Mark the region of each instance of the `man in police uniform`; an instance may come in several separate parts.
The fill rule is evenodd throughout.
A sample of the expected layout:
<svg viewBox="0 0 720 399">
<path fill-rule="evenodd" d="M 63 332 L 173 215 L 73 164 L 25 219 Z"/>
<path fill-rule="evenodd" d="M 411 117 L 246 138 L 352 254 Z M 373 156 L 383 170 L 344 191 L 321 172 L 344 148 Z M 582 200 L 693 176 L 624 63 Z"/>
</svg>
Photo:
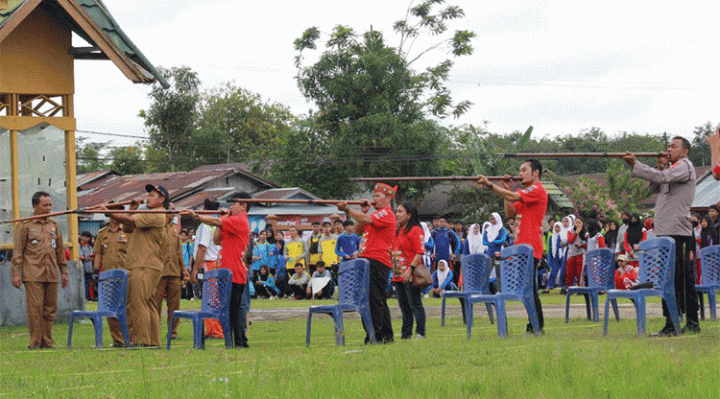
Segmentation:
<svg viewBox="0 0 720 399">
<path fill-rule="evenodd" d="M 128 291 L 127 312 L 131 345 L 143 347 L 157 347 L 159 343 L 159 317 L 156 310 L 155 297 L 156 290 L 163 270 L 162 252 L 165 247 L 164 237 L 165 215 L 160 213 L 131 214 L 113 213 L 110 217 L 123 224 L 123 231 L 129 234 L 127 249 L 128 257 L 126 267 L 129 273 L 128 280 Z M 147 193 L 146 206 L 151 210 L 160 210 L 169 208 L 169 194 L 163 186 L 148 184 L 146 188 Z M 141 201 L 135 201 L 129 209 L 136 209 Z"/>
<path fill-rule="evenodd" d="M 25 284 L 28 324 L 30 337 L 28 349 L 46 348 L 53 348 L 52 328 L 57 309 L 58 266 L 63 289 L 67 286 L 68 278 L 61 231 L 57 222 L 45 217 L 17 223 L 14 233 L 14 245 L 12 263 L 13 287 L 20 288 L 21 283 Z M 49 214 L 52 207 L 52 201 L 48 193 L 40 191 L 31 196 L 35 216 Z"/>
<path fill-rule="evenodd" d="M 128 234 L 122 231 L 122 225 L 117 221 L 111 218 L 108 226 L 101 229 L 98 233 L 95 244 L 94 249 L 95 256 L 94 265 L 95 270 L 102 272 L 114 269 L 126 269 Z M 113 341 L 112 347 L 124 347 L 125 345 L 120 325 L 117 319 L 113 318 L 107 318 L 108 325 Z"/>
<path fill-rule="evenodd" d="M 166 216 L 165 237 L 165 246 L 162 253 L 164 266 L 162 275 L 156 289 L 154 302 L 156 306 L 156 311 L 159 319 L 161 316 L 163 294 L 166 294 L 167 308 L 167 320 L 168 330 L 172 329 L 172 338 L 177 338 L 177 332 L 178 319 L 171 328 L 172 312 L 180 309 L 180 302 L 182 282 L 182 277 L 187 277 L 182 248 L 176 225 L 172 223 L 173 217 L 172 213 Z M 170 204 L 170 209 L 174 209 L 174 205 Z M 159 342 L 152 345 L 159 345 Z"/>
</svg>

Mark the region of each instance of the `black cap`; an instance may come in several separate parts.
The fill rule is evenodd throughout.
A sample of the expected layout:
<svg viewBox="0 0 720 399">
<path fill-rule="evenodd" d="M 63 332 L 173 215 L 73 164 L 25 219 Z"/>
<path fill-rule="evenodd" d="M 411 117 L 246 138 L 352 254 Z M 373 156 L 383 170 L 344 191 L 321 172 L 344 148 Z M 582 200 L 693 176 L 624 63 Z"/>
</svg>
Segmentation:
<svg viewBox="0 0 720 399">
<path fill-rule="evenodd" d="M 170 197 L 168 191 L 161 185 L 146 184 L 145 188 L 148 193 L 154 191 L 158 192 L 158 193 L 164 197 L 163 207 L 166 209 L 169 209 L 170 201 Z"/>
</svg>

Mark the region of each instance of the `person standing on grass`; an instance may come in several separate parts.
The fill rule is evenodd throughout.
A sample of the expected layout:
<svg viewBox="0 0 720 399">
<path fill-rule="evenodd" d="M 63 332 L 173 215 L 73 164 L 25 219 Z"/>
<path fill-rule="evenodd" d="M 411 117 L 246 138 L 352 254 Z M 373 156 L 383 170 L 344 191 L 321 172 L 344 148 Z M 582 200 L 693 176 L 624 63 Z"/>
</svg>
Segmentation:
<svg viewBox="0 0 720 399">
<path fill-rule="evenodd" d="M 372 203 L 365 202 L 361 207 L 361 211 L 349 208 L 346 202 L 337 203 L 338 210 L 348 213 L 350 217 L 356 221 L 356 234 L 363 236 L 364 244 L 360 257 L 368 260 L 370 264 L 370 281 L 369 304 L 373 326 L 364 326 L 367 332 L 373 327 L 376 341 L 380 343 L 394 342 L 390 313 L 385 292 L 389 279 L 389 274 L 392 267 L 390 253 L 395 234 L 396 218 L 390 205 L 397 191 L 397 187 L 392 187 L 383 183 L 376 183 L 374 190 Z M 376 211 L 368 216 L 367 212 L 371 205 L 375 207 Z M 369 343 L 369 332 L 364 341 Z"/>
<path fill-rule="evenodd" d="M 214 244 L 213 239 L 216 227 L 214 225 L 202 223 L 198 228 L 196 233 L 195 264 L 190 275 L 190 281 L 194 283 L 197 288 L 196 297 L 202 298 L 202 282 L 197 280 L 198 273 L 205 272 L 218 267 L 218 259 L 222 246 Z M 221 325 L 217 320 L 207 318 L 204 322 L 206 336 L 220 339 L 224 338 Z M 213 197 L 209 197 L 204 200 L 204 209 L 215 211 L 219 209 L 219 202 Z M 207 219 L 215 218 L 213 215 Z"/>
<path fill-rule="evenodd" d="M 399 305 L 402 315 L 401 339 L 407 339 L 412 337 L 414 320 L 416 324 L 416 338 L 426 338 L 426 315 L 422 300 L 422 290 L 412 285 L 411 279 L 413 270 L 423 262 L 422 258 L 425 252 L 423 239 L 424 233 L 419 220 L 417 208 L 413 203 L 405 202 L 397 207 L 395 215 L 397 220 L 397 227 L 393 249 L 393 276 L 392 280 L 396 290 Z"/>
<path fill-rule="evenodd" d="M 182 284 L 182 279 L 188 276 L 184 262 L 182 245 L 176 226 L 172 222 L 174 217 L 171 213 L 166 215 L 165 238 L 165 245 L 163 249 L 163 263 L 164 265 L 162 275 L 156 289 L 154 302 L 156 306 L 155 309 L 160 319 L 161 316 L 163 295 L 165 295 L 167 304 L 167 325 L 173 339 L 177 339 L 177 327 L 179 320 L 175 320 L 175 324 L 171 324 L 172 316 L 173 312 L 180 309 L 180 303 Z M 171 203 L 170 209 L 175 209 Z M 153 344 L 159 345 L 159 342 Z"/>
<path fill-rule="evenodd" d="M 127 307 L 128 323 L 131 344 L 135 346 L 149 347 L 159 344 L 159 316 L 156 310 L 155 293 L 163 271 L 163 255 L 165 239 L 164 229 L 165 223 L 165 215 L 160 213 L 132 214 L 114 213 L 109 216 L 123 225 L 123 231 L 129 234 L 127 269 L 129 273 L 128 280 L 128 294 Z M 168 209 L 170 201 L 168 192 L 163 186 L 149 184 L 145 186 L 147 193 L 146 206 L 151 210 Z M 142 200 L 138 200 L 131 204 L 130 209 L 136 210 Z"/>
<path fill-rule="evenodd" d="M 582 273 L 584 257 L 587 250 L 587 231 L 583 221 L 579 216 L 575 220 L 575 228 L 568 233 L 568 246 L 566 270 L 566 287 L 577 286 L 583 286 L 583 282 Z"/>
<path fill-rule="evenodd" d="M 242 304 L 247 282 L 247 274 L 246 253 L 250 240 L 250 226 L 247 214 L 250 204 L 239 200 L 252 198 L 248 193 L 242 192 L 227 201 L 231 203 L 229 211 L 223 208 L 223 214 L 228 215 L 218 218 L 196 214 L 190 210 L 184 210 L 180 214 L 191 217 L 202 223 L 216 228 L 213 235 L 213 243 L 221 247 L 221 263 L 220 267 L 228 269 L 232 272 L 232 283 L 229 314 L 232 337 L 232 342 L 236 348 L 249 348 L 245 325 L 246 316 L 243 312 Z"/>
<path fill-rule="evenodd" d="M 302 239 L 296 227 L 292 226 L 289 230 L 289 239 L 285 241 L 284 251 L 284 255 L 288 264 L 292 264 L 301 263 L 304 267 L 308 264 L 307 262 L 308 250 L 306 241 Z"/>
<path fill-rule="evenodd" d="M 503 187 L 493 184 L 484 176 L 480 175 L 477 181 L 480 185 L 491 187 L 495 194 L 503 198 L 505 213 L 508 218 L 514 218 L 519 215 L 521 219 L 517 235 L 514 240 L 514 244 L 530 244 L 533 248 L 533 256 L 535 260 L 535 266 L 532 271 L 533 279 L 533 293 L 539 328 L 539 333 L 544 334 L 544 321 L 542 308 L 538 292 L 536 272 L 541 263 L 544 248 L 542 240 L 542 227 L 543 219 L 547 209 L 548 195 L 540 180 L 542 173 L 542 164 L 538 161 L 533 159 L 525 162 L 521 166 L 519 172 L 522 188 L 512 192 L 510 185 L 510 176 L 505 176 Z M 525 331 L 534 332 L 532 324 L 528 323 Z"/>
<path fill-rule="evenodd" d="M 114 269 L 125 269 L 127 260 L 127 251 L 128 235 L 122 231 L 122 225 L 111 217 L 108 226 L 100 230 L 97 235 L 94 250 L 95 256 L 94 265 L 94 269 L 100 273 Z M 112 347 L 125 347 L 125 344 L 120 324 L 118 320 L 114 318 L 108 318 L 107 321 L 113 342 Z"/>
<path fill-rule="evenodd" d="M 61 230 L 57 222 L 46 217 L 16 223 L 14 234 L 12 264 L 12 285 L 19 289 L 21 284 L 25 284 L 26 306 L 30 339 L 27 349 L 54 348 L 54 342 L 52 336 L 52 329 L 57 309 L 58 280 L 64 289 L 68 282 L 68 277 Z M 33 194 L 31 201 L 35 216 L 46 215 L 52 211 L 52 201 L 48 193 L 39 191 Z"/>
<path fill-rule="evenodd" d="M 632 169 L 631 175 L 650 182 L 650 191 L 658 194 L 655 205 L 654 220 L 655 235 L 659 237 L 666 236 L 674 238 L 676 246 L 675 287 L 675 293 L 679 311 L 685 314 L 686 324 L 682 332 L 700 333 L 700 326 L 698 318 L 698 299 L 695 288 L 695 281 L 691 258 L 695 248 L 690 213 L 690 208 L 695 196 L 695 170 L 692 163 L 688 158 L 690 143 L 686 138 L 674 137 L 667 147 L 668 156 L 659 157 L 656 169 L 637 161 L 633 153 L 627 152 L 623 159 Z M 658 334 L 665 336 L 676 335 L 667 305 L 663 300 L 663 313 L 666 318 L 666 325 Z"/>
</svg>

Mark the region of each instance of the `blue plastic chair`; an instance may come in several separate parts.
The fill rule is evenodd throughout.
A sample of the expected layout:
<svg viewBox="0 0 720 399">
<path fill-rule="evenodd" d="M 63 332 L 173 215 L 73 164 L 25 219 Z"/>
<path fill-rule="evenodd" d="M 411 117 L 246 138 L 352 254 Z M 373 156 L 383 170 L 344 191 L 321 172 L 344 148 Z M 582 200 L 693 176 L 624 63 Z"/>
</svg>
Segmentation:
<svg viewBox="0 0 720 399">
<path fill-rule="evenodd" d="M 359 312 L 369 334 L 370 342 L 376 342 L 369 306 L 369 260 L 360 258 L 344 262 L 339 265 L 338 282 L 339 302 L 334 305 L 326 305 L 310 306 L 308 314 L 306 337 L 306 346 L 310 345 L 311 322 L 313 313 L 326 314 L 332 317 L 334 321 L 335 337 L 337 346 L 345 345 L 345 335 L 343 321 L 343 312 Z"/>
<path fill-rule="evenodd" d="M 463 279 L 463 291 L 447 291 L 443 293 L 441 312 L 441 325 L 445 327 L 446 298 L 460 298 L 466 315 L 465 323 L 467 324 L 467 314 L 472 318 L 473 305 L 466 300 L 472 295 L 490 295 L 488 278 L 490 265 L 490 258 L 484 254 L 473 254 L 463 256 L 461 259 L 462 266 L 461 271 Z M 491 303 L 486 303 L 488 313 L 491 324 L 495 323 Z"/>
<path fill-rule="evenodd" d="M 526 244 L 517 244 L 502 250 L 500 268 L 500 291 L 493 295 L 486 294 L 469 296 L 465 302 L 468 309 L 472 309 L 471 304 L 476 303 L 494 303 L 497 313 L 497 325 L 499 337 L 505 337 L 508 331 L 507 326 L 507 317 L 505 305 L 506 300 L 520 300 L 525 307 L 536 335 L 540 334 L 540 330 L 533 297 L 534 262 L 533 255 L 533 248 Z M 470 338 L 473 320 L 471 311 L 467 311 L 467 337 Z"/>
<path fill-rule="evenodd" d="M 603 335 L 607 335 L 608 315 L 609 305 L 611 300 L 619 298 L 631 298 L 636 311 L 638 335 L 645 334 L 646 324 L 646 297 L 659 296 L 663 298 L 667 304 L 675 331 L 679 336 L 680 332 L 680 316 L 678 310 L 674 286 L 675 264 L 675 241 L 669 237 L 658 237 L 640 243 L 640 251 L 639 258 L 640 268 L 639 283 L 649 282 L 653 283 L 653 288 L 630 290 L 608 290 L 605 308 Z"/>
<path fill-rule="evenodd" d="M 715 245 L 700 249 L 700 253 L 702 280 L 702 284 L 695 285 L 697 291 L 699 295 L 701 308 L 701 315 L 704 320 L 704 305 L 702 299 L 704 294 L 708 294 L 708 303 L 710 310 L 710 316 L 712 320 L 716 320 L 716 300 L 715 291 L 720 289 L 720 245 Z"/>
<path fill-rule="evenodd" d="M 595 322 L 599 322 L 599 302 L 598 297 L 599 293 L 614 288 L 614 284 L 615 260 L 613 251 L 607 248 L 600 248 L 588 252 L 586 256 L 586 268 L 588 279 L 588 286 L 584 287 L 576 286 L 567 288 L 565 314 L 565 322 L 569 324 L 569 308 L 571 295 L 576 294 L 590 295 L 590 302 L 587 306 L 587 319 Z M 617 305 L 617 299 L 612 299 L 612 304 L 616 319 L 619 320 L 619 311 Z"/>
<path fill-rule="evenodd" d="M 208 319 L 216 319 L 220 322 L 224 336 L 226 348 L 232 348 L 233 344 L 231 335 L 229 312 L 230 301 L 232 282 L 232 272 L 228 269 L 222 268 L 218 268 L 205 272 L 203 284 L 202 307 L 200 310 L 181 311 L 173 311 L 172 315 L 171 326 L 174 324 L 176 319 L 181 318 L 192 319 L 194 336 L 193 343 L 195 349 L 205 349 L 204 325 L 203 320 Z M 172 329 L 169 329 L 167 339 L 167 350 L 170 350 L 171 342 Z"/>
<path fill-rule="evenodd" d="M 115 318 L 119 320 L 126 348 L 129 346 L 129 335 L 127 326 L 126 309 L 128 281 L 128 271 L 121 269 L 114 269 L 100 273 L 99 278 L 99 286 L 98 311 L 86 311 L 76 310 L 71 313 L 68 335 L 67 348 L 71 347 L 74 319 L 84 317 L 90 318 L 94 326 L 95 332 L 95 348 L 102 348 L 102 337 L 103 331 L 102 318 Z"/>
</svg>

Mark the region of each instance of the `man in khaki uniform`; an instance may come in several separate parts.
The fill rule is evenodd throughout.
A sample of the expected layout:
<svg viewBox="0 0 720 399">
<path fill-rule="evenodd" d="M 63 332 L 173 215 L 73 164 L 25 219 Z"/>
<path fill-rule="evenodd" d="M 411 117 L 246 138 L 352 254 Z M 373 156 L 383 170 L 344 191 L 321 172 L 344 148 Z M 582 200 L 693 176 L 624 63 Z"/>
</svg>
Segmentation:
<svg viewBox="0 0 720 399">
<path fill-rule="evenodd" d="M 61 283 L 63 288 L 67 287 L 68 278 L 61 231 L 58 224 L 53 220 L 46 217 L 17 223 L 14 233 L 14 245 L 12 263 L 13 286 L 19 289 L 22 282 L 25 286 L 28 323 L 30 337 L 28 349 L 46 348 L 53 348 L 52 328 L 57 309 L 58 266 L 60 271 Z M 49 193 L 38 191 L 32 197 L 32 203 L 35 215 L 49 214 L 53 206 Z"/>
<path fill-rule="evenodd" d="M 117 221 L 111 218 L 108 226 L 100 230 L 97 235 L 94 250 L 95 255 L 94 266 L 95 270 L 102 272 L 114 269 L 126 269 L 128 234 L 122 231 L 122 225 Z M 112 347 L 123 347 L 125 346 L 121 328 L 117 319 L 113 318 L 107 318 L 108 325 L 113 341 Z"/>
<path fill-rule="evenodd" d="M 123 224 L 123 231 L 129 234 L 127 249 L 128 256 L 126 267 L 129 273 L 128 282 L 128 293 L 127 312 L 131 345 L 144 347 L 157 346 L 159 342 L 159 317 L 156 311 L 155 294 L 163 269 L 162 252 L 165 247 L 164 238 L 165 214 L 111 214 L 111 218 Z M 169 203 L 169 195 L 166 189 L 159 185 L 148 184 L 146 188 L 147 193 L 146 206 L 151 210 L 168 209 Z M 139 201 L 131 205 L 130 209 L 137 209 Z"/>
<path fill-rule="evenodd" d="M 172 312 L 180 309 L 180 303 L 182 283 L 182 278 L 187 276 L 183 255 L 182 246 L 176 225 L 172 223 L 173 215 L 169 214 L 166 216 L 165 237 L 165 246 L 163 249 L 163 262 L 164 266 L 161 278 L 157 286 L 154 300 L 158 317 L 160 318 L 161 314 L 163 294 L 166 293 L 167 309 L 167 320 L 168 330 L 172 329 L 172 339 L 177 338 L 177 329 L 178 319 L 171 328 Z M 170 209 L 174 209 L 171 203 Z"/>
</svg>

